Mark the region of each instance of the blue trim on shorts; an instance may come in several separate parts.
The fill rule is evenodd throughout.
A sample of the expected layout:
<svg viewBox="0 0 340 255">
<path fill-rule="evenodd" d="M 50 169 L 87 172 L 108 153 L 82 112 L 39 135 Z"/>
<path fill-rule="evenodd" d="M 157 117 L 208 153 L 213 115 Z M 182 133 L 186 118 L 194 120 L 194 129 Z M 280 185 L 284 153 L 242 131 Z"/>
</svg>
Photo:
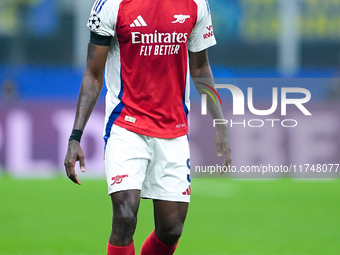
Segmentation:
<svg viewBox="0 0 340 255">
<path fill-rule="evenodd" d="M 120 98 L 120 103 L 115 107 L 110 115 L 109 119 L 106 125 L 104 139 L 105 143 L 104 148 L 105 150 L 109 137 L 110 139 L 111 130 L 114 123 L 120 115 L 125 106 L 123 102 L 122 103 L 122 98 L 124 91 L 124 83 L 121 75 L 121 89 L 118 95 L 119 100 Z"/>
</svg>

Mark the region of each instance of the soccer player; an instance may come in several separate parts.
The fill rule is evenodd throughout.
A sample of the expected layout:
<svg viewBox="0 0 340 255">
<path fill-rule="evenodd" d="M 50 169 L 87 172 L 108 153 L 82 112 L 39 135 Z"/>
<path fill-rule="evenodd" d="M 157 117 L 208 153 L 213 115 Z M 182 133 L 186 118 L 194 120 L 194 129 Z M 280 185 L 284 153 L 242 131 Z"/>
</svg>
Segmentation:
<svg viewBox="0 0 340 255">
<path fill-rule="evenodd" d="M 215 44 L 208 2 L 204 0 L 96 0 L 93 6 L 88 23 L 91 33 L 88 49 L 87 64 L 81 86 L 73 129 L 68 145 L 68 150 L 65 159 L 65 167 L 67 175 L 74 183 L 81 184 L 75 173 L 75 162 L 79 161 L 81 170 L 85 171 L 84 154 L 80 145 L 81 136 L 102 88 L 104 69 L 107 89 L 105 126 L 104 130 L 105 150 L 105 166 L 109 192 L 113 208 L 112 230 L 107 247 L 107 255 L 128 255 L 135 254 L 133 235 L 135 230 L 140 197 L 153 199 L 155 229 L 142 245 L 141 255 L 165 255 L 174 253 L 183 228 L 191 193 L 190 180 L 187 114 L 189 110 L 189 70 L 199 93 L 214 88 L 214 84 L 206 49 Z M 219 125 L 215 139 L 218 158 L 225 154 L 225 165 L 230 164 L 230 152 L 227 125 Z M 208 97 L 207 106 L 212 117 L 216 119 L 224 119 L 219 101 Z"/>
</svg>

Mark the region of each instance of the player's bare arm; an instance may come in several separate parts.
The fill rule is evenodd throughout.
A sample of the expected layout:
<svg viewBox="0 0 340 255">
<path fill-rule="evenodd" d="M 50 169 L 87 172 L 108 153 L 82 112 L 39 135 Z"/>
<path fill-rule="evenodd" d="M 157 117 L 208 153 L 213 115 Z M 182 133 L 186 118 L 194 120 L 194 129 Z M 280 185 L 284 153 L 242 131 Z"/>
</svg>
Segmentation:
<svg viewBox="0 0 340 255">
<path fill-rule="evenodd" d="M 205 92 L 201 88 L 203 87 L 202 82 L 214 88 L 214 82 L 213 77 L 208 58 L 207 52 L 208 51 L 204 50 L 200 52 L 189 52 L 189 60 L 191 76 L 194 82 L 196 88 L 200 95 Z M 218 157 L 222 157 L 223 153 L 225 155 L 225 159 L 224 166 L 230 166 L 231 162 L 229 138 L 228 127 L 225 123 L 221 125 L 217 125 L 217 132 L 215 138 L 215 143 Z M 213 119 L 224 119 L 224 117 L 221 106 L 218 99 L 216 98 L 217 105 L 211 97 L 207 97 L 207 107 L 209 112 Z"/>
<path fill-rule="evenodd" d="M 100 94 L 103 84 L 103 75 L 107 56 L 109 50 L 109 46 L 101 46 L 89 43 L 88 47 L 87 62 L 86 69 L 83 76 L 81 87 L 78 99 L 75 121 L 73 126 L 73 130 L 77 130 L 78 132 L 82 133 Z M 67 176 L 75 183 L 80 185 L 81 183 L 75 172 L 75 167 L 76 161 L 79 161 L 81 171 L 85 172 L 85 157 L 79 141 L 75 140 L 69 140 L 68 147 L 64 163 Z"/>
</svg>

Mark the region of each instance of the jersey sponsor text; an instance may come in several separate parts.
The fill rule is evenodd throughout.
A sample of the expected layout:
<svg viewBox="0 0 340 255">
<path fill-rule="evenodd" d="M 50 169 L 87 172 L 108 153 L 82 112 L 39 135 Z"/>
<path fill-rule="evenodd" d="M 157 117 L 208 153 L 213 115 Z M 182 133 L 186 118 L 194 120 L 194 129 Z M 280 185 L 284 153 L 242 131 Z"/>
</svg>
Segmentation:
<svg viewBox="0 0 340 255">
<path fill-rule="evenodd" d="M 138 32 L 131 32 L 132 38 L 132 44 L 148 44 L 146 45 L 141 45 L 140 52 L 140 56 L 155 56 L 174 55 L 178 55 L 181 45 L 187 42 L 188 38 L 188 33 L 178 33 L 175 31 L 172 33 L 159 33 L 156 29 L 155 33 L 145 34 Z M 167 43 L 173 43 L 168 45 Z M 154 44 L 156 45 L 149 45 Z"/>
<path fill-rule="evenodd" d="M 211 25 L 207 27 L 206 27 L 209 32 L 204 34 L 203 33 L 203 38 L 206 39 L 212 37 L 214 37 L 213 28 L 213 26 Z"/>
<path fill-rule="evenodd" d="M 171 45 L 150 45 L 146 46 L 142 45 L 140 49 L 140 55 L 143 56 L 151 56 L 151 55 L 155 56 L 174 55 L 178 55 L 179 49 L 180 49 L 180 45 L 178 44 L 175 44 Z"/>
<path fill-rule="evenodd" d="M 132 32 L 132 44 L 139 44 L 139 43 L 143 44 L 147 44 L 160 43 L 160 44 L 165 43 L 186 43 L 188 39 L 188 33 L 178 33 L 175 31 L 172 33 L 159 33 L 156 29 L 154 33 L 146 34 L 145 34 L 138 32 Z"/>
</svg>

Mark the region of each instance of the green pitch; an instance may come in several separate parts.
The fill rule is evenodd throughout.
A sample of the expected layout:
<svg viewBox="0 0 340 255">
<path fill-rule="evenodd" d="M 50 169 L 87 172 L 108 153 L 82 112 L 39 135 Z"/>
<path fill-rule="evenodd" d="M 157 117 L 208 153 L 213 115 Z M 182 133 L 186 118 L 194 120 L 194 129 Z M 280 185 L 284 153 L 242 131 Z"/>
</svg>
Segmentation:
<svg viewBox="0 0 340 255">
<path fill-rule="evenodd" d="M 182 238 L 175 255 L 220 255 L 224 254 L 241 255 L 287 255 L 296 254 L 301 255 L 340 254 L 340 181 L 296 181 L 289 179 L 281 179 L 273 181 L 251 181 L 224 179 L 192 179 L 192 202 Z M 105 254 L 111 219 L 111 207 L 109 198 L 106 194 L 106 184 L 104 180 L 87 180 L 82 177 L 82 186 L 75 185 L 63 177 L 42 180 L 14 179 L 7 176 L 0 176 L 0 191 L 1 195 L 0 214 L 0 255 L 20 255 L 86 255 Z M 138 224 L 135 236 L 136 255 L 138 254 L 142 242 L 153 229 L 152 204 L 150 200 L 143 200 L 140 207 Z"/>
</svg>

